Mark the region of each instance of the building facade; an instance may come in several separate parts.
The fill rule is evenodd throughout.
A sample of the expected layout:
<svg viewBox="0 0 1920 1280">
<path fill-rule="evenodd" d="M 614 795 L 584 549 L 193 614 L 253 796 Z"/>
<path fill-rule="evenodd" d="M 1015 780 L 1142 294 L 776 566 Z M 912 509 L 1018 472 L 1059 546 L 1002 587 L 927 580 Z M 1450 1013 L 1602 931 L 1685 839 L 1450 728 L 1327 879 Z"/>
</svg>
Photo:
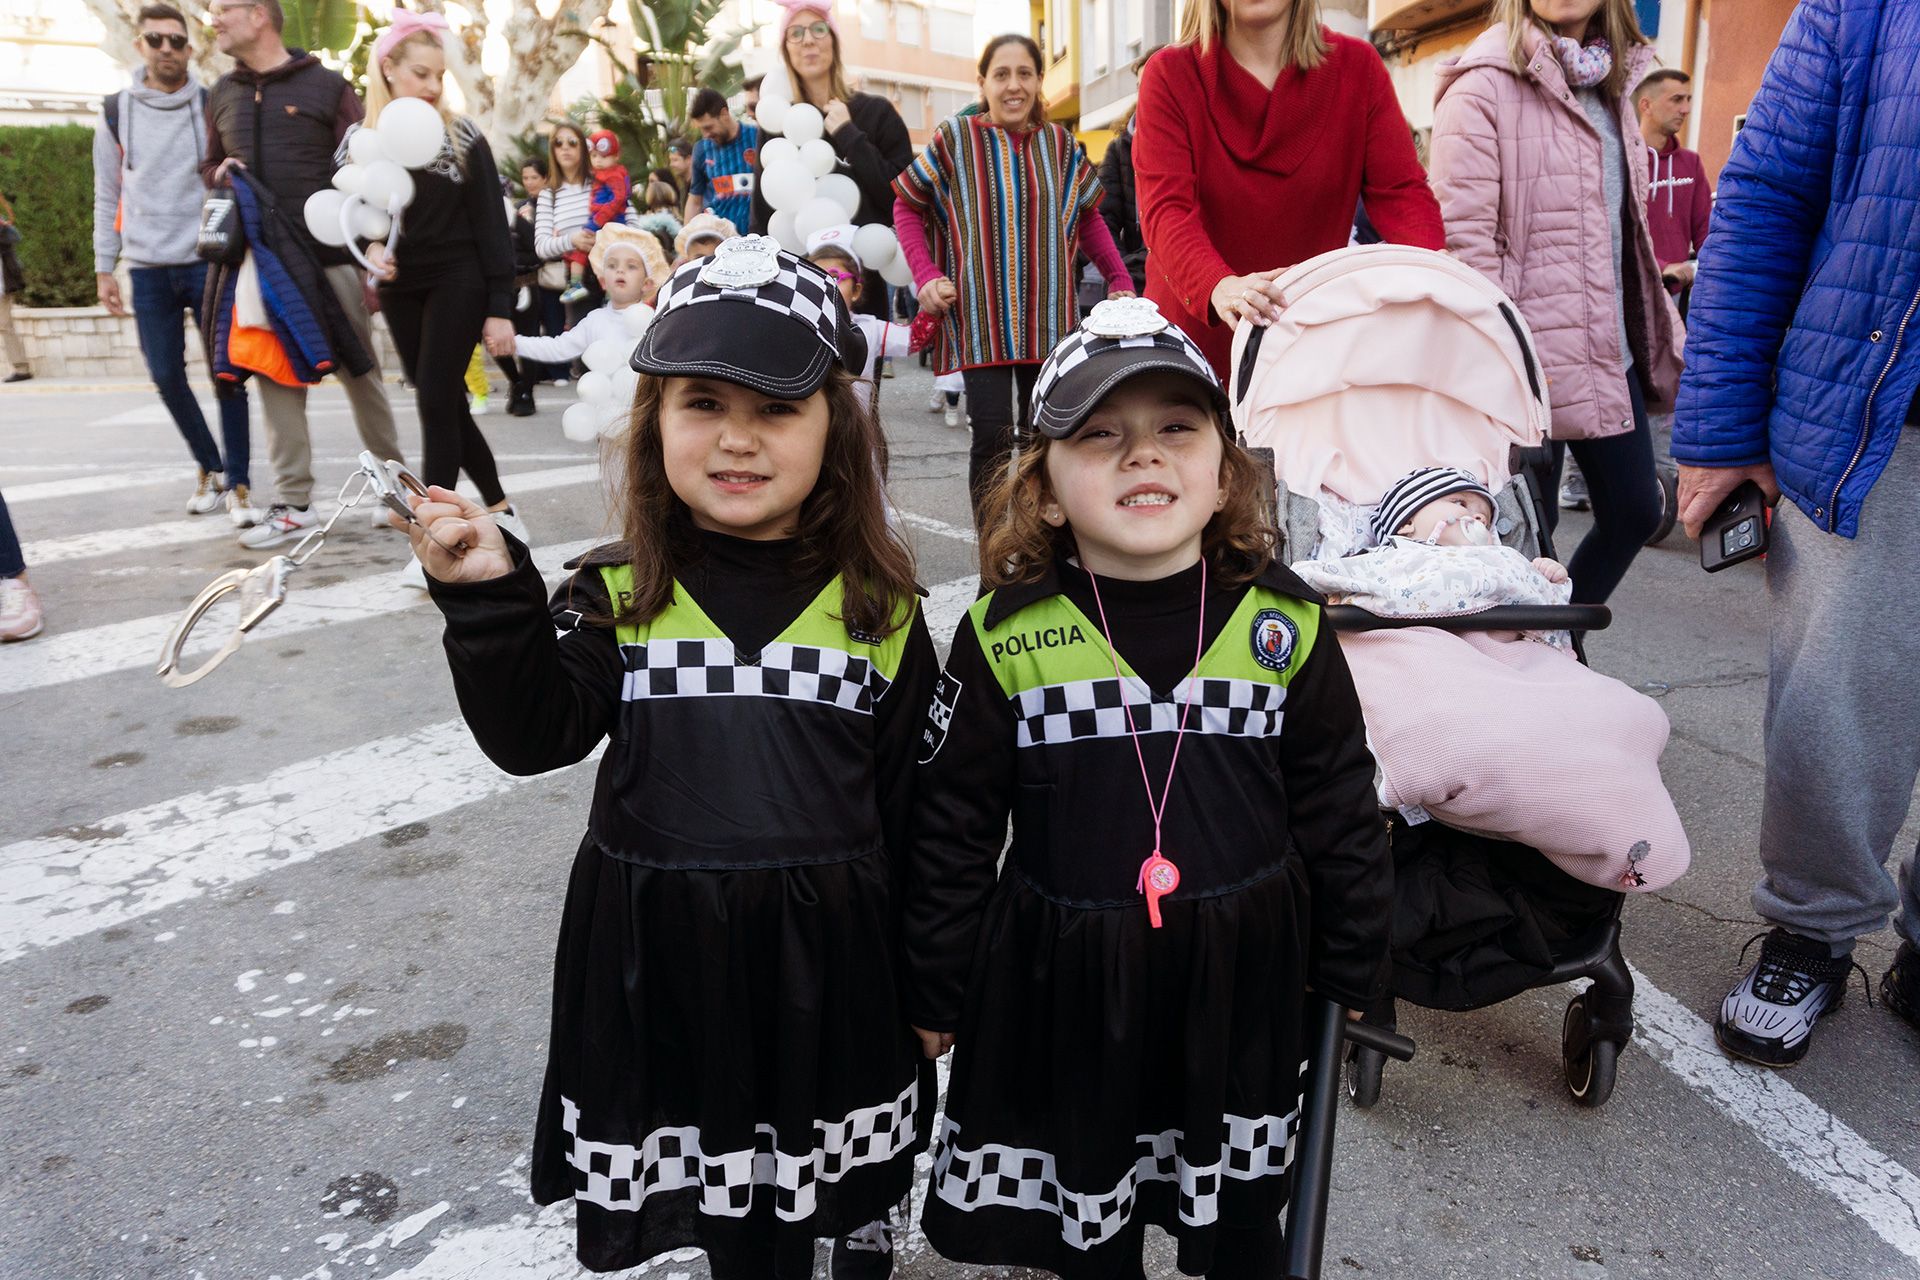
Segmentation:
<svg viewBox="0 0 1920 1280">
<path fill-rule="evenodd" d="M 99 47 L 105 35 L 103 26 L 78 0 L 5 0 L 0 5 L 0 125 L 92 124 L 103 97 L 126 84 L 128 71 Z M 134 51 L 127 49 L 127 64 L 134 62 Z"/>
</svg>

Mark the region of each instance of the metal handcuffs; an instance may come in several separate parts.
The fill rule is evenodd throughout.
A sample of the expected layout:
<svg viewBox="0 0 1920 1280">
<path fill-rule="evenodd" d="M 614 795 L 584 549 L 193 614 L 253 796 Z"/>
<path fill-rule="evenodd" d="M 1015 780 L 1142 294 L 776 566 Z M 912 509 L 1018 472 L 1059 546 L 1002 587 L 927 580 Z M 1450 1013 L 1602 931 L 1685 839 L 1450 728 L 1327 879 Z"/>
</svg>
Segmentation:
<svg viewBox="0 0 1920 1280">
<path fill-rule="evenodd" d="M 200 592 L 170 630 L 155 672 L 169 687 L 182 688 L 202 679 L 238 650 L 243 640 L 286 600 L 291 576 L 318 551 L 340 517 L 371 493 L 409 524 L 419 524 L 407 500 L 409 494 L 426 497 L 426 488 L 415 475 L 397 461 L 381 461 L 370 451 L 360 452 L 357 470 L 344 482 L 338 495 L 339 507 L 326 524 L 309 532 L 289 554 L 277 554 L 254 568 L 232 570 L 217 577 Z M 181 669 L 182 654 L 194 629 L 218 602 L 234 592 L 239 592 L 239 620 L 224 644 L 198 668 L 187 672 Z"/>
</svg>

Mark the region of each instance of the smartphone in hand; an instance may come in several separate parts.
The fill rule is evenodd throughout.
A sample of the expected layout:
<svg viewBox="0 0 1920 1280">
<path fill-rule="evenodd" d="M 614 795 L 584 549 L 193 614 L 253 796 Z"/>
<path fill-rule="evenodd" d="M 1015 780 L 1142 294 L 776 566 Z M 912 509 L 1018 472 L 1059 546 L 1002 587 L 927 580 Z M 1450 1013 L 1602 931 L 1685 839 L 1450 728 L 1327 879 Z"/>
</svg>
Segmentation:
<svg viewBox="0 0 1920 1280">
<path fill-rule="evenodd" d="M 1702 568 L 1712 573 L 1765 554 L 1768 549 L 1771 511 L 1764 493 L 1755 481 L 1749 480 L 1737 486 L 1704 523 L 1700 537 L 1700 556 Z"/>
</svg>

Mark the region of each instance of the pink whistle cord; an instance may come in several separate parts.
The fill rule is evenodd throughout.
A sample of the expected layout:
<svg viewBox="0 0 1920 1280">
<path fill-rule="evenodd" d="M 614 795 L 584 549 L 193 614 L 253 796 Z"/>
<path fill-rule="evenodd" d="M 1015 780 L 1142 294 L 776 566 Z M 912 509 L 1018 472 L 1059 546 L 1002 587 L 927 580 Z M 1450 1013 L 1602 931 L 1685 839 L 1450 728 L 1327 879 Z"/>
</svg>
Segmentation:
<svg viewBox="0 0 1920 1280">
<path fill-rule="evenodd" d="M 1204 653 L 1205 609 L 1207 566 L 1204 553 L 1201 558 L 1200 603 L 1194 665 L 1187 678 L 1188 691 L 1176 733 L 1176 743 L 1160 798 L 1156 805 L 1138 730 L 1132 716 L 1118 657 L 1097 583 L 1097 575 L 1087 570 L 1117 683 L 1121 688 L 1122 706 L 1136 753 L 1154 826 L 1154 854 L 1160 856 L 1162 823 L 1186 730 L 1187 719 L 1198 683 L 1197 674 Z M 1145 860 L 1137 890 L 1144 892 Z"/>
</svg>

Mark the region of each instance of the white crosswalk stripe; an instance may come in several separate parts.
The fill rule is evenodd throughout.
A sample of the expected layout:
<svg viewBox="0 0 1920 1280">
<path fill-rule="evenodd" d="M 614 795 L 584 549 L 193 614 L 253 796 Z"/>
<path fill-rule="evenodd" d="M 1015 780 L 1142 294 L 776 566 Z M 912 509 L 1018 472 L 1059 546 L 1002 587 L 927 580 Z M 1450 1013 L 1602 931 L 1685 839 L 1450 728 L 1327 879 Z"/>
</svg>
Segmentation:
<svg viewBox="0 0 1920 1280">
<path fill-rule="evenodd" d="M 150 549 L 234 537 L 237 533 L 223 511 L 206 516 L 41 540 L 23 545 L 26 564 L 37 567 L 73 559 L 135 553 Z M 595 462 L 501 477 L 505 492 L 514 496 L 600 481 L 601 469 Z M 336 509 L 332 502 L 323 502 L 315 508 L 324 517 Z M 472 496 L 475 492 L 470 484 L 461 487 Z"/>
</svg>

